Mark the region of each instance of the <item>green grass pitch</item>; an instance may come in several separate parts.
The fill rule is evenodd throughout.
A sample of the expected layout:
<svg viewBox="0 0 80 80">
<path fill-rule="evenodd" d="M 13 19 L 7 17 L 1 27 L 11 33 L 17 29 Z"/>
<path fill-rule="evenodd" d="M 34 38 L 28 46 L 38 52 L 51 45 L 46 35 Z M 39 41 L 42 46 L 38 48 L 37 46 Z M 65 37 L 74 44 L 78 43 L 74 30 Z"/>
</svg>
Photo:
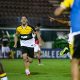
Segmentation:
<svg viewBox="0 0 80 80">
<path fill-rule="evenodd" d="M 2 63 L 6 72 L 7 72 L 7 77 L 8 75 L 9 80 L 71 80 L 71 76 L 70 65 L 70 60 L 66 59 L 42 59 L 42 61 L 43 65 L 38 65 L 38 63 L 37 59 L 34 59 L 33 62 L 30 67 L 31 75 L 28 77 L 26 76 L 24 70 L 25 70 L 24 66 L 23 61 L 22 59 L 12 59 L 14 60 L 9 59 L 5 59 L 3 60 L 2 58 Z"/>
</svg>

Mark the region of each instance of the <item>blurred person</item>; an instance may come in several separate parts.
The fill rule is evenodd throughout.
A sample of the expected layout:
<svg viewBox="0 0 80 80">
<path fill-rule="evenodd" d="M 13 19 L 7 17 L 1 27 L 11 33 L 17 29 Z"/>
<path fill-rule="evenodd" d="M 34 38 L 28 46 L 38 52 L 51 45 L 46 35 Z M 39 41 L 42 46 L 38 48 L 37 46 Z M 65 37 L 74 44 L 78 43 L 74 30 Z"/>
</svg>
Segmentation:
<svg viewBox="0 0 80 80">
<path fill-rule="evenodd" d="M 69 38 L 70 40 L 69 44 L 71 56 L 72 56 L 71 66 L 72 80 L 79 80 L 79 68 L 80 54 L 79 52 L 80 48 L 80 39 L 79 41 L 80 37 L 80 17 L 79 19 L 80 13 L 80 0 L 65 0 L 65 1 L 61 3 L 60 7 L 57 8 L 54 13 L 56 16 L 59 16 L 66 8 L 71 7 L 70 15 L 71 25 Z"/>
<path fill-rule="evenodd" d="M 34 46 L 34 52 L 36 57 L 37 55 L 38 60 L 38 64 L 41 65 L 42 65 L 41 60 L 41 46 L 43 45 L 39 45 L 39 41 L 36 34 L 34 34 L 34 43 L 35 41 Z M 40 36 L 40 24 L 37 24 L 36 28 L 35 26 L 35 30 L 39 33 Z M 42 43 L 42 39 L 41 39 L 41 43 Z M 40 37 L 41 38 L 41 35 Z"/>
<path fill-rule="evenodd" d="M 72 58 L 72 56 L 70 55 L 69 42 L 67 38 L 67 46 L 65 46 L 60 52 L 61 57 L 62 55 L 67 54 L 71 60 Z M 70 26 L 70 21 L 60 20 L 62 19 L 56 19 L 52 17 L 49 16 L 51 22 L 54 21 L 56 21 L 63 24 L 68 24 L 66 25 Z M 70 34 L 69 33 L 69 35 L 70 35 Z"/>
<path fill-rule="evenodd" d="M 2 31 L 2 32 L 1 45 L 2 46 L 1 49 L 3 57 L 6 57 L 3 55 L 7 55 L 7 58 L 9 58 L 10 50 L 9 44 L 10 40 L 10 37 L 7 30 L 6 32 Z"/>
<path fill-rule="evenodd" d="M 1 62 L 0 63 L 0 76 L 1 80 L 8 80 L 7 75 L 4 70 Z"/>
<path fill-rule="evenodd" d="M 19 26 L 17 27 L 14 39 L 14 46 L 16 49 L 17 45 L 18 37 L 16 36 L 20 35 L 20 43 L 22 54 L 23 59 L 25 67 L 25 72 L 27 76 L 31 74 L 30 73 L 29 67 L 31 62 L 32 62 L 32 58 L 34 58 L 34 40 L 32 36 L 33 30 L 36 35 L 37 33 L 37 36 L 40 42 L 41 40 L 40 39 L 40 35 L 38 33 L 35 29 L 35 28 L 29 25 L 28 22 L 27 18 L 24 16 L 22 16 L 21 19 L 21 26 Z"/>
<path fill-rule="evenodd" d="M 0 60 L 0 76 L 1 80 L 8 80 L 7 75 L 4 70 L 3 67 L 2 63 L 1 62 Z M 0 32 L 0 46 L 2 46 L 1 41 L 2 36 L 2 32 Z"/>
</svg>

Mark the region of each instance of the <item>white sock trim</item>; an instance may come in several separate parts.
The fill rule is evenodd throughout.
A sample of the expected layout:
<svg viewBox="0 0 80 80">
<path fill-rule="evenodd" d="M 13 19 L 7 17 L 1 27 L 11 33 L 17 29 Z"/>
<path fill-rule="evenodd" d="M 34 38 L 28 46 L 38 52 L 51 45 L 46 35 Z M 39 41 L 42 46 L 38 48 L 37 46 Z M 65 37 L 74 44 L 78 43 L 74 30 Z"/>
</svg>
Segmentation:
<svg viewBox="0 0 80 80">
<path fill-rule="evenodd" d="M 2 80 L 8 80 L 8 78 L 7 77 L 3 77 L 3 78 L 0 79 Z"/>
<path fill-rule="evenodd" d="M 31 74 L 30 73 L 29 69 L 27 69 L 25 70 L 26 74 L 27 75 Z"/>
</svg>

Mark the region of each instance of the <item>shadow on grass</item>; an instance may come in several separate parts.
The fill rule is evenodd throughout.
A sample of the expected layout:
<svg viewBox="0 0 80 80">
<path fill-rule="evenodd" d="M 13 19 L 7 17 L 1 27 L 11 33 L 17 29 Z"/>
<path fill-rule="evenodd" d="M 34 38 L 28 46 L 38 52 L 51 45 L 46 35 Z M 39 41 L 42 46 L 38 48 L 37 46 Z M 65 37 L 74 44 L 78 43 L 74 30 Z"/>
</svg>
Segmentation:
<svg viewBox="0 0 80 80">
<path fill-rule="evenodd" d="M 43 75 L 48 73 L 43 73 L 35 72 L 31 72 L 31 75 Z"/>
<path fill-rule="evenodd" d="M 66 77 L 71 77 L 71 73 L 64 73 L 63 76 Z"/>
</svg>

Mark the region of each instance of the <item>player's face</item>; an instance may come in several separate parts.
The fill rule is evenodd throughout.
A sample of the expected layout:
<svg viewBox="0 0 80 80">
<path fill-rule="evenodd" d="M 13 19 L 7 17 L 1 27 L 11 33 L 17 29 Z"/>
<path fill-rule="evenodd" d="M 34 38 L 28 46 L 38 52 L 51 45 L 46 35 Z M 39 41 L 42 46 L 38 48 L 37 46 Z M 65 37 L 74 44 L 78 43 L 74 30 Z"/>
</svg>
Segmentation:
<svg viewBox="0 0 80 80">
<path fill-rule="evenodd" d="M 24 25 L 27 24 L 28 21 L 26 17 L 22 17 L 21 19 L 21 23 Z"/>
</svg>

